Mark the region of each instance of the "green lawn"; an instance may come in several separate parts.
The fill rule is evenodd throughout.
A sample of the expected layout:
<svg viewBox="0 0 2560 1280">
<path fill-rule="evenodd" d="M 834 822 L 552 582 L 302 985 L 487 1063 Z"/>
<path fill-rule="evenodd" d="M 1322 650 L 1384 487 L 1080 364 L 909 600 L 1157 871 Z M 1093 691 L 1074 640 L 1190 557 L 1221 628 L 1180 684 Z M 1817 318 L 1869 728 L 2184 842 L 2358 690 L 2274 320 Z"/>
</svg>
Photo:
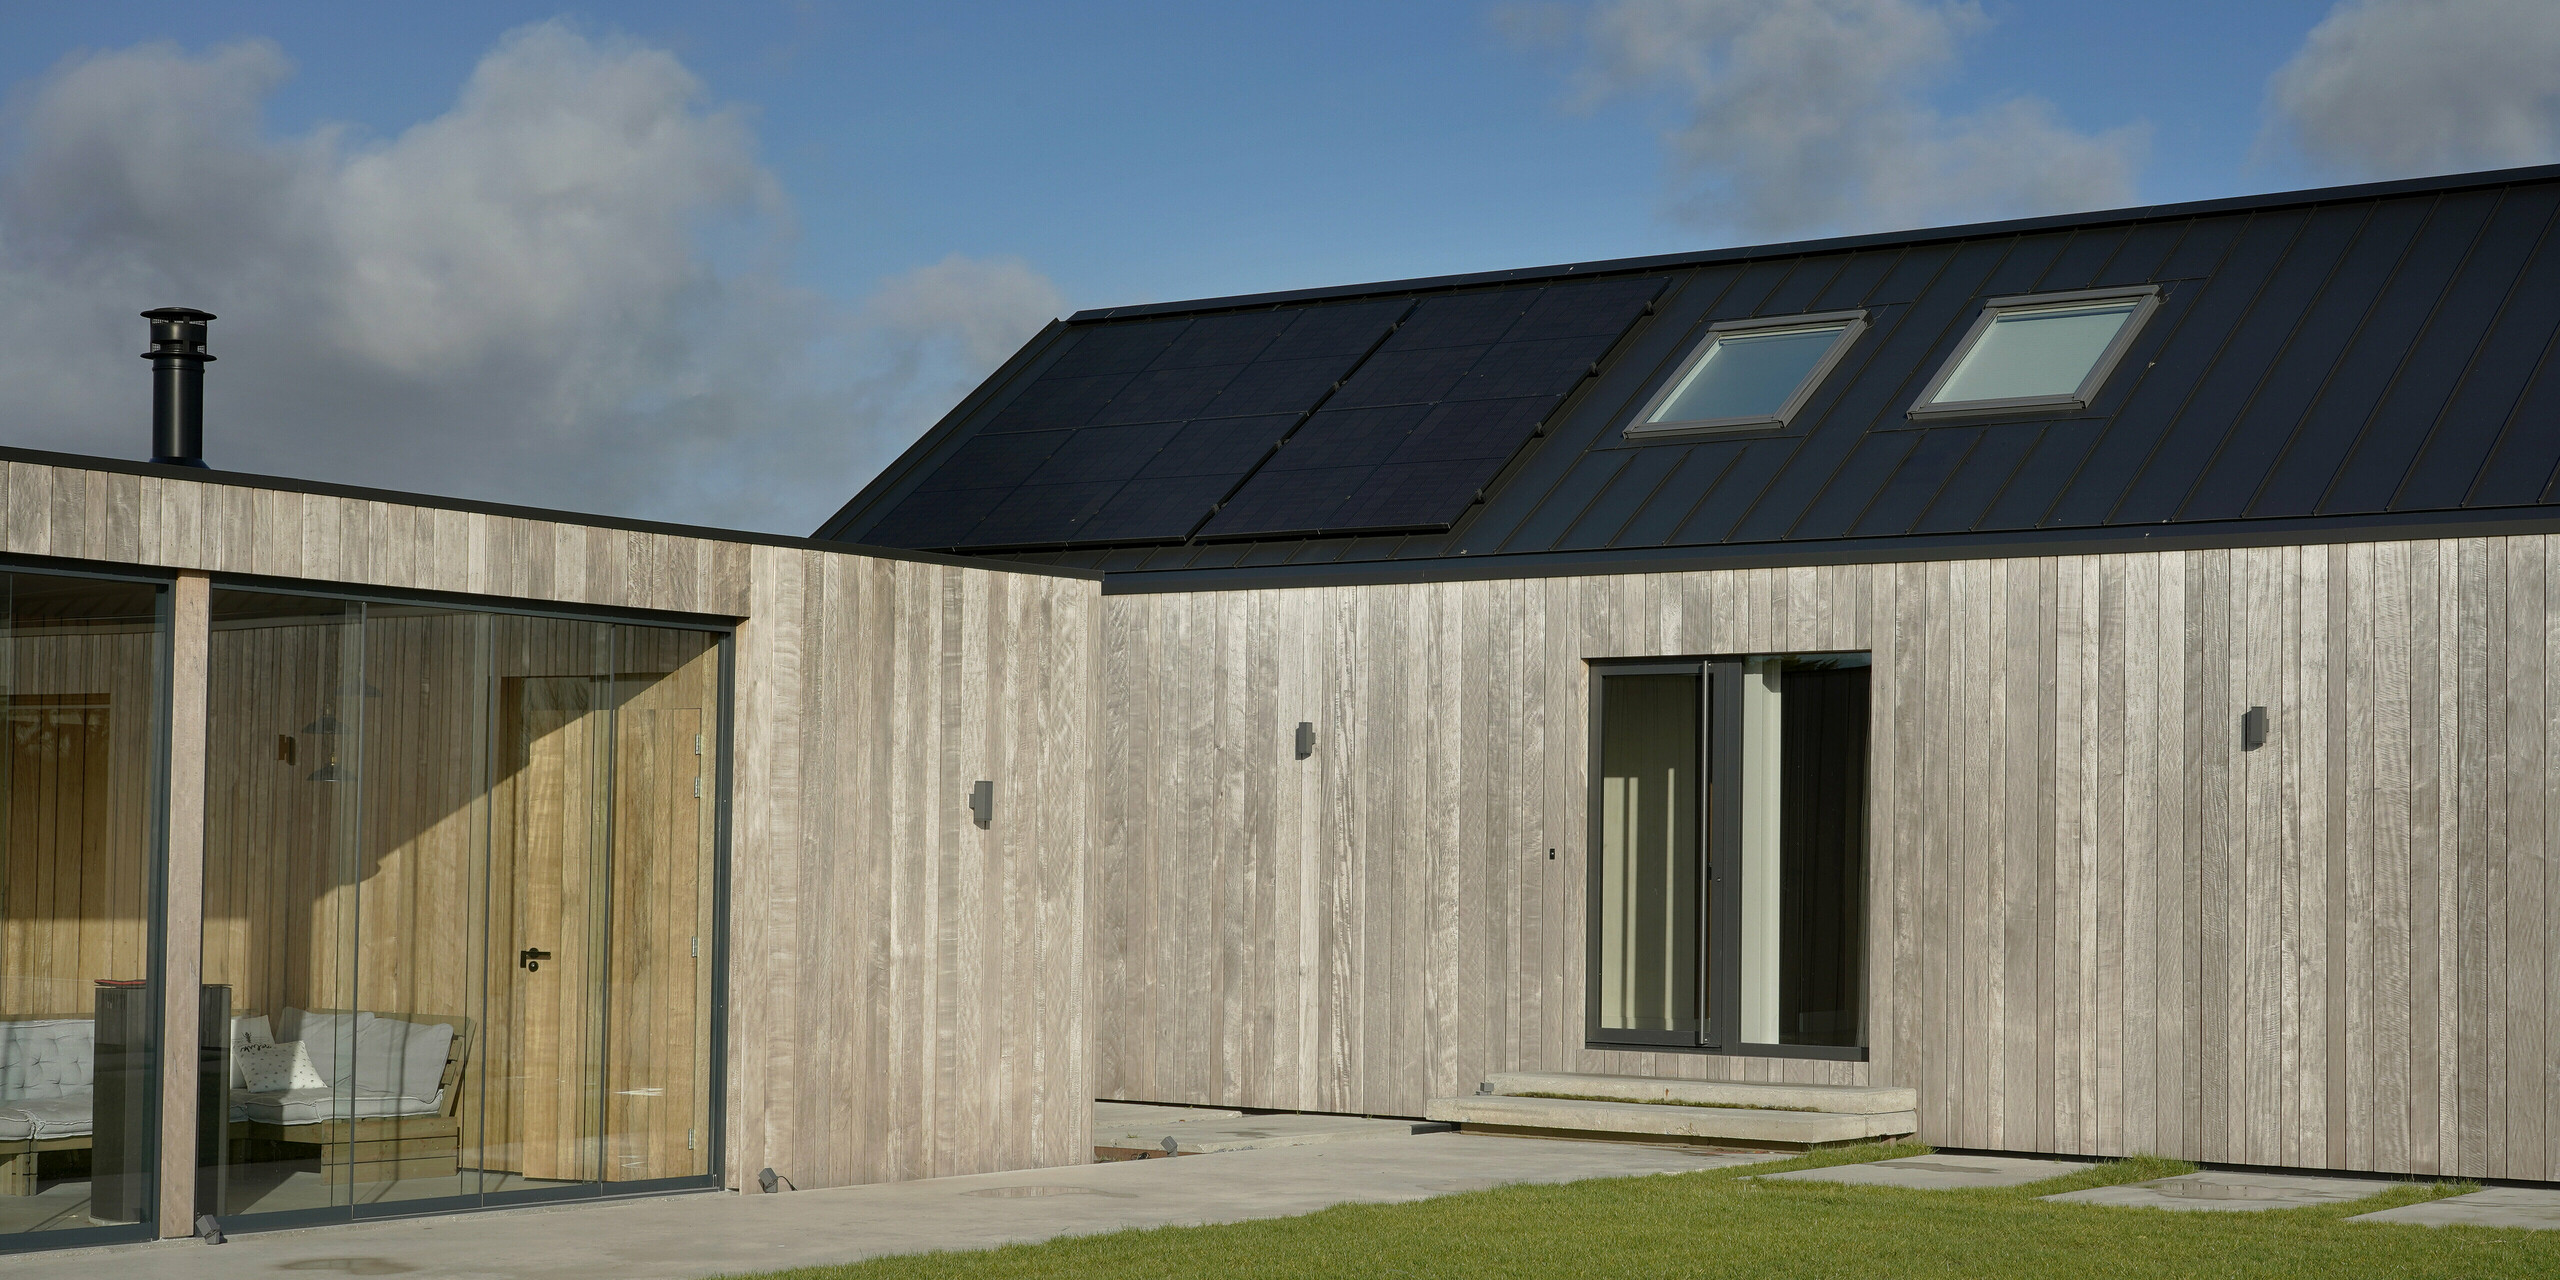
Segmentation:
<svg viewBox="0 0 2560 1280">
<path fill-rule="evenodd" d="M 2040 1195 L 2192 1171 L 2190 1165 L 2139 1158 L 2020 1188 L 1930 1191 L 1745 1180 L 1748 1174 L 1925 1153 L 1925 1146 L 1876 1145 L 1821 1152 L 1782 1163 L 1677 1175 L 1502 1188 L 1399 1205 L 1346 1205 L 1295 1218 L 1216 1226 L 1137 1230 L 987 1251 L 926 1254 L 773 1274 L 777 1280 L 860 1280 L 1080 1276 L 1141 1277 L 1536 1276 L 1967 1277 L 2227 1276 L 2232 1277 L 2548 1277 L 2560 1275 L 2560 1232 L 2377 1225 L 2342 1221 L 2353 1214 L 2468 1191 L 2462 1184 L 2392 1184 L 2354 1205 L 2250 1212 L 2181 1212 L 2043 1203 Z"/>
</svg>

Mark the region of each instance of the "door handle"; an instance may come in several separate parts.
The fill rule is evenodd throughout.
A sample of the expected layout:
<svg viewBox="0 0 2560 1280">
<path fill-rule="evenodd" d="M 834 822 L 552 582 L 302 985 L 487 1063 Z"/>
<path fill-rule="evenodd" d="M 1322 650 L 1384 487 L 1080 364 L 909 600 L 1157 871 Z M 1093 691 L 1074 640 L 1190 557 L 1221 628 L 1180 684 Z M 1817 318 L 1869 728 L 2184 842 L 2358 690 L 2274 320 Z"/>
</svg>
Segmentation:
<svg viewBox="0 0 2560 1280">
<path fill-rule="evenodd" d="M 526 948 L 519 953 L 519 965 L 529 972 L 538 971 L 540 962 L 554 958 L 550 951 L 533 948 Z"/>
</svg>

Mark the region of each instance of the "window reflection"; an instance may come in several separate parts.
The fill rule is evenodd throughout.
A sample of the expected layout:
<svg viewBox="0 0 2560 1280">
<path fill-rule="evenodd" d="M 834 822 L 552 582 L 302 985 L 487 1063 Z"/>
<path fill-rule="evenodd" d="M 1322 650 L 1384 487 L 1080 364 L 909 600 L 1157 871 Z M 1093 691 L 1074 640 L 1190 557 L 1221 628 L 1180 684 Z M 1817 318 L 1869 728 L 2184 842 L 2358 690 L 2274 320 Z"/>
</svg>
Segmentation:
<svg viewBox="0 0 2560 1280">
<path fill-rule="evenodd" d="M 0 613 L 9 627 L 0 648 L 0 690 L 7 712 L 6 751 L 0 758 L 0 990 L 0 1234 L 131 1225 L 153 1217 L 157 1074 L 156 995 L 151 985 L 149 897 L 158 788 L 163 627 L 159 586 L 39 574 L 0 574 Z"/>
</svg>

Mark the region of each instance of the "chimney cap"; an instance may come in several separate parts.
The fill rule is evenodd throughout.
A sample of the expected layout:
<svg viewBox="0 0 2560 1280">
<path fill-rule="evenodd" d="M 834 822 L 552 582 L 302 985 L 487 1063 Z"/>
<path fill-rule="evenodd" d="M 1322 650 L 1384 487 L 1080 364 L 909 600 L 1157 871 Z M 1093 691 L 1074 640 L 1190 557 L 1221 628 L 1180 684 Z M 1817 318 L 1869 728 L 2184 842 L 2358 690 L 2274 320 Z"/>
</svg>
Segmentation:
<svg viewBox="0 0 2560 1280">
<path fill-rule="evenodd" d="M 204 322 L 218 319 L 213 313 L 186 307 L 163 307 L 138 313 L 144 318 L 161 321 L 188 322 Z"/>
</svg>

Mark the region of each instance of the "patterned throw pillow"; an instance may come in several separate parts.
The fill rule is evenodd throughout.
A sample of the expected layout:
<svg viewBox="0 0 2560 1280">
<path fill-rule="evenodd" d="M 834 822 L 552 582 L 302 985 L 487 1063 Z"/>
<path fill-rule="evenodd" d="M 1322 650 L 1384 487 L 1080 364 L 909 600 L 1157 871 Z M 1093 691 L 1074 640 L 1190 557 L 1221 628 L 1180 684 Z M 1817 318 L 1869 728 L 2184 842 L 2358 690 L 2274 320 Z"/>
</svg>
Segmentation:
<svg viewBox="0 0 2560 1280">
<path fill-rule="evenodd" d="M 314 1066 L 306 1045 L 298 1040 L 283 1043 L 243 1046 L 236 1054 L 247 1091 L 254 1093 L 277 1093 L 300 1089 L 324 1089 L 329 1086 Z"/>
</svg>

